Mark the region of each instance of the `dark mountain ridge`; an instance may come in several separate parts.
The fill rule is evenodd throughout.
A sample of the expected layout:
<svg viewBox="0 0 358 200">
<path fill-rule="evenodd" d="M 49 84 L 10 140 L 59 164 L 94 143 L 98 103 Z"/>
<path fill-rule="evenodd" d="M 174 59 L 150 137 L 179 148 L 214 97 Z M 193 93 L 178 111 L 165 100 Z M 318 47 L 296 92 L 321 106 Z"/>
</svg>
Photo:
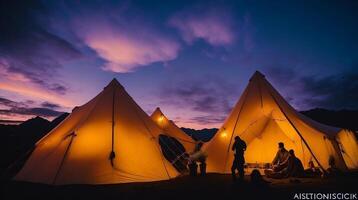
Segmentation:
<svg viewBox="0 0 358 200">
<path fill-rule="evenodd" d="M 4 153 L 2 153 L 2 159 L 0 160 L 0 164 L 1 172 L 7 168 L 12 164 L 16 162 L 18 158 L 20 158 L 28 152 L 34 146 L 36 142 L 44 136 L 55 127 L 64 119 L 68 116 L 68 113 L 64 113 L 50 122 L 47 120 L 38 116 L 30 119 L 18 125 L 6 125 L 0 124 L 0 132 L 2 139 L 0 142 L 0 151 Z"/>
<path fill-rule="evenodd" d="M 344 109 L 340 110 L 331 110 L 320 108 L 317 108 L 309 110 L 299 112 L 314 120 L 323 124 L 336 127 L 348 129 L 356 131 L 358 131 L 358 110 L 348 110 Z"/>
</svg>

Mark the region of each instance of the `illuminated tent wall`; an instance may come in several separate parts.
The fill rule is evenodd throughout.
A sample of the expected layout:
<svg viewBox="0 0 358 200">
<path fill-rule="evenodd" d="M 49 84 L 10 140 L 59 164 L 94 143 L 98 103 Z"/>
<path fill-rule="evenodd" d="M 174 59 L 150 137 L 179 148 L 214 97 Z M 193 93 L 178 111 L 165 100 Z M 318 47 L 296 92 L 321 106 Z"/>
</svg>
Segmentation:
<svg viewBox="0 0 358 200">
<path fill-rule="evenodd" d="M 164 158 L 158 144 L 158 136 L 161 130 L 151 119 L 135 102 L 115 78 L 101 93 L 87 103 L 80 107 L 76 107 L 70 115 L 52 131 L 39 141 L 38 141 L 34 150 L 24 166 L 14 179 L 17 180 L 59 185 L 66 184 L 101 184 L 158 181 L 169 179 L 178 175 L 175 169 Z"/>
<path fill-rule="evenodd" d="M 350 168 L 357 168 L 358 150 L 357 142 L 352 132 L 320 124 L 306 117 L 299 113 L 285 101 L 283 97 L 276 91 L 260 72 L 255 72 L 239 100 L 222 126 L 212 140 L 204 147 L 208 155 L 207 162 L 208 172 L 229 173 L 234 156 L 231 148 L 235 136 L 240 136 L 248 145 L 245 155 L 246 163 L 270 163 L 273 159 L 277 151 L 277 142 L 284 142 L 287 149 L 293 149 L 297 157 L 301 159 L 305 167 L 308 167 L 308 162 L 312 160 L 316 165 L 324 169 L 329 168 L 329 157 L 335 158 L 336 166 L 343 170 Z"/>
<path fill-rule="evenodd" d="M 170 120 L 164 115 L 160 109 L 161 108 L 156 108 L 156 110 L 152 113 L 151 117 L 154 122 L 162 129 L 164 133 L 178 140 L 185 148 L 187 152 L 191 152 L 194 150 L 195 146 L 195 141 L 177 126 L 174 122 Z"/>
<path fill-rule="evenodd" d="M 188 161 L 189 157 L 189 153 L 193 152 L 195 147 L 195 141 L 189 136 L 185 133 L 172 121 L 167 118 L 158 107 L 156 110 L 152 113 L 151 117 L 154 122 L 162 129 L 162 133 L 159 137 L 159 142 L 161 146 L 163 154 L 168 161 L 172 163 L 175 168 L 181 173 L 185 173 L 188 171 L 187 166 Z"/>
</svg>

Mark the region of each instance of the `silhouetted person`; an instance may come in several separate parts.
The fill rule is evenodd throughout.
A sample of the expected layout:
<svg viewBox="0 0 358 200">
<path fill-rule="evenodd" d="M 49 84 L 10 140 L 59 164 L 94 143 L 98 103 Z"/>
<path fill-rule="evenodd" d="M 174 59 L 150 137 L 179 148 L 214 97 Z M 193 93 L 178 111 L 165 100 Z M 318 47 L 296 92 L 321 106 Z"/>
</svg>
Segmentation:
<svg viewBox="0 0 358 200">
<path fill-rule="evenodd" d="M 236 135 L 234 144 L 232 146 L 232 151 L 234 151 L 234 160 L 231 168 L 233 180 L 235 181 L 236 179 L 236 170 L 238 170 L 239 176 L 239 177 L 242 181 L 244 178 L 244 167 L 245 161 L 244 156 L 244 152 L 246 149 L 246 144 L 238 135 L 237 137 Z"/>
<path fill-rule="evenodd" d="M 201 149 L 204 143 L 200 141 L 195 144 L 194 152 L 198 152 L 202 150 Z"/>
<path fill-rule="evenodd" d="M 341 171 L 336 167 L 335 158 L 332 156 L 330 156 L 329 159 L 329 166 L 330 166 L 327 170 L 328 176 L 336 176 L 341 174 Z"/>
<path fill-rule="evenodd" d="M 285 149 L 284 144 L 285 143 L 279 142 L 278 145 L 278 152 L 277 152 L 275 157 L 272 162 L 273 170 L 273 171 L 277 172 L 280 171 L 286 167 L 287 167 L 287 160 L 289 156 L 289 154 L 287 150 Z"/>
<path fill-rule="evenodd" d="M 287 160 L 280 164 L 283 166 L 287 166 L 285 168 L 279 171 L 275 171 L 270 173 L 265 172 L 267 176 L 267 177 L 274 178 L 278 178 L 299 177 L 303 177 L 304 175 L 304 168 L 300 159 L 295 156 L 294 152 L 295 151 L 291 149 L 289 152 L 289 156 Z"/>
<path fill-rule="evenodd" d="M 261 188 L 267 186 L 267 184 L 268 182 L 264 180 L 259 170 L 258 169 L 254 169 L 251 173 L 250 175 L 250 179 L 251 183 L 254 187 L 258 187 Z"/>
<path fill-rule="evenodd" d="M 196 162 L 199 162 L 200 175 L 205 175 L 206 173 L 206 156 L 204 152 L 201 149 L 204 143 L 200 141 L 196 143 L 195 147 L 193 152 L 191 153 L 190 158 L 191 163 L 189 165 L 189 169 L 191 166 L 194 171 L 194 163 L 196 164 L 196 168 L 198 167 Z"/>
<path fill-rule="evenodd" d="M 199 166 L 200 170 L 200 174 L 201 176 L 205 176 L 206 174 L 206 158 L 204 157 L 200 158 L 199 161 L 200 165 Z"/>
<path fill-rule="evenodd" d="M 200 175 L 204 176 L 206 173 L 206 156 L 204 155 L 202 155 L 198 157 L 198 160 L 200 164 L 199 163 Z M 195 148 L 195 152 L 201 152 L 201 149 L 204 143 L 200 141 L 196 144 Z"/>
<path fill-rule="evenodd" d="M 198 166 L 196 162 L 197 161 L 191 161 L 188 166 L 189 168 L 190 176 L 196 176 L 197 174 L 197 170 Z"/>
<path fill-rule="evenodd" d="M 322 173 L 319 167 L 315 167 L 314 163 L 313 161 L 309 161 L 308 166 L 309 164 L 309 168 L 305 170 L 305 176 L 308 177 L 319 177 L 323 174 Z"/>
<path fill-rule="evenodd" d="M 287 167 L 286 169 L 288 178 L 289 177 L 302 177 L 304 174 L 304 168 L 302 163 L 300 159 L 295 156 L 294 150 L 290 149 L 289 152 L 290 155 L 287 162 Z"/>
</svg>

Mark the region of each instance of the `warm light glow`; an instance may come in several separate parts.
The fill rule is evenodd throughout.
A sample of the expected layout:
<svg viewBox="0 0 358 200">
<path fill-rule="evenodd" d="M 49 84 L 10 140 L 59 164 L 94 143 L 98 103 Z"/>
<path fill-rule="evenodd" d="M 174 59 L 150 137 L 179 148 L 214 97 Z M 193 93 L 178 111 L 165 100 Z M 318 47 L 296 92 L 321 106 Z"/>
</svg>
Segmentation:
<svg viewBox="0 0 358 200">
<path fill-rule="evenodd" d="M 164 116 L 162 114 L 158 119 L 159 122 L 162 122 L 164 120 Z"/>
<path fill-rule="evenodd" d="M 227 136 L 227 135 L 226 131 L 224 131 L 220 134 L 221 138 L 226 138 Z"/>
</svg>

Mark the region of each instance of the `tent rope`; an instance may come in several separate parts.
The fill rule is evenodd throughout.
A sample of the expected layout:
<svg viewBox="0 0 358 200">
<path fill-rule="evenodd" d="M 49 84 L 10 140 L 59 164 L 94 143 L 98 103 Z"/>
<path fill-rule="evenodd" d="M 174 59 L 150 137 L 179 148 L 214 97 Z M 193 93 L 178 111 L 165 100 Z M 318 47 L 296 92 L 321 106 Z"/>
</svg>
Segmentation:
<svg viewBox="0 0 358 200">
<path fill-rule="evenodd" d="M 109 155 L 109 159 L 112 167 L 114 166 L 114 162 L 113 162 L 115 157 L 114 144 L 114 135 L 115 119 L 115 88 L 113 88 L 112 106 L 112 124 L 111 131 L 112 129 L 111 141 L 112 139 L 111 144 L 111 151 Z"/>
<path fill-rule="evenodd" d="M 162 140 L 163 142 L 163 143 L 172 154 L 173 156 L 174 154 L 175 158 L 172 162 L 171 160 L 171 164 L 173 164 L 177 161 L 178 161 L 184 166 L 186 166 L 186 163 L 183 161 L 190 161 L 190 159 L 188 158 L 183 157 L 183 155 L 185 155 L 187 153 L 185 148 L 184 147 L 185 152 L 178 155 L 177 154 L 181 152 L 181 148 L 179 147 L 177 143 L 176 143 L 172 140 L 171 139 L 173 138 L 178 140 L 182 140 L 181 139 L 171 136 L 165 132 L 167 132 L 167 129 L 163 126 L 165 125 L 160 125 L 162 130 L 165 131 L 163 135 L 164 135 L 170 138 L 170 143 L 172 143 L 176 148 L 177 152 L 170 147 L 166 142 Z M 182 157 L 185 159 L 183 160 L 179 159 Z M 169 119 L 168 122 L 170 122 Z"/>
<path fill-rule="evenodd" d="M 241 106 L 238 114 L 236 118 L 235 125 L 231 134 L 231 135 L 228 147 L 226 154 L 225 162 L 223 171 L 225 171 L 227 164 L 229 153 L 232 141 L 233 136 L 235 132 L 236 127 L 241 113 L 243 106 L 245 105 L 246 99 L 248 92 L 246 91 L 243 101 L 242 105 Z"/>
<path fill-rule="evenodd" d="M 303 163 L 305 163 L 305 156 L 304 147 L 302 139 L 301 138 L 300 144 L 301 142 L 302 153 Z"/>
<path fill-rule="evenodd" d="M 313 153 L 312 149 L 310 148 L 308 144 L 303 137 L 297 128 L 293 123 L 288 117 L 286 113 L 281 106 L 278 101 L 272 93 L 272 92 L 269 87 L 268 89 L 269 89 L 268 91 L 270 92 L 268 92 L 278 106 L 281 111 L 284 115 L 288 121 L 297 133 L 305 144 L 307 148 L 310 152 L 312 155 L 312 156 L 324 172 L 326 172 L 322 165 L 321 164 Z M 269 82 L 268 84 L 270 84 Z"/>
<path fill-rule="evenodd" d="M 152 136 L 149 138 L 155 138 L 151 132 L 149 128 L 145 122 L 139 114 L 137 109 L 137 105 L 134 103 L 134 99 L 133 101 L 128 101 L 133 104 L 135 109 L 134 109 L 137 116 L 142 122 L 150 136 Z M 160 156 L 165 170 L 168 177 L 171 178 L 169 174 L 168 170 L 165 164 L 165 162 L 163 158 L 163 156 L 160 150 L 159 151 L 159 147 L 155 141 L 155 145 L 161 156 Z"/>
<path fill-rule="evenodd" d="M 79 123 L 73 128 L 69 131 L 66 133 L 71 133 L 77 131 L 79 127 L 81 127 L 87 120 L 92 114 L 95 109 L 98 105 L 98 103 L 103 97 L 103 90 L 99 95 L 100 98 L 96 101 L 94 106 L 93 106 L 88 114 L 84 119 L 80 120 L 80 123 Z M 68 135 L 67 135 L 55 146 L 57 147 L 54 147 L 52 151 L 51 151 L 38 162 L 41 162 L 48 158 L 52 153 L 54 153 L 63 141 Z M 36 143 L 34 151 L 39 146 L 43 145 L 41 144 L 43 143 L 38 143 L 40 142 Z M 49 133 L 40 140 L 41 141 L 46 137 L 48 137 L 52 131 L 49 132 Z M 33 166 L 30 170 L 29 168 L 29 173 L 33 171 L 35 168 L 35 166 Z M 66 119 L 70 117 L 73 114 L 71 113 Z"/>
<path fill-rule="evenodd" d="M 181 148 L 179 145 L 180 144 L 178 144 L 171 139 L 170 138 L 170 143 L 174 144 L 172 145 L 176 147 L 176 151 L 177 149 L 180 154 Z M 171 136 L 167 134 L 165 134 L 167 136 L 171 138 L 177 139 L 176 138 Z M 165 133 L 167 132 L 167 129 L 165 128 L 162 129 L 166 132 Z M 185 146 L 184 149 L 186 152 Z"/>
<path fill-rule="evenodd" d="M 65 137 L 64 139 L 68 139 L 66 138 L 70 137 L 70 141 L 69 144 L 66 149 L 63 157 L 60 164 L 58 169 L 57 170 L 52 184 L 55 184 L 57 180 L 59 174 L 61 170 L 64 163 L 66 157 L 67 157 L 70 147 L 72 144 L 74 137 L 78 135 L 74 134 L 76 133 L 74 132 L 70 134 Z"/>
<path fill-rule="evenodd" d="M 172 164 L 176 162 L 178 159 L 182 165 L 186 166 L 186 163 L 184 163 L 184 160 L 180 160 L 181 157 L 187 153 L 186 151 L 177 156 L 177 152 L 176 152 L 171 148 L 170 148 L 169 144 L 168 144 L 162 140 L 163 142 L 163 143 L 172 154 L 172 155 L 176 156 L 175 157 L 174 161 L 171 162 Z M 190 161 L 190 159 L 188 158 L 183 157 L 186 161 Z M 176 144 L 175 144 L 172 140 L 171 143 L 172 143 L 176 146 L 178 145 Z M 178 152 L 180 153 L 180 149 L 178 147 L 177 150 L 179 150 Z M 168 137 L 172 137 L 167 135 L 166 135 Z"/>
</svg>

